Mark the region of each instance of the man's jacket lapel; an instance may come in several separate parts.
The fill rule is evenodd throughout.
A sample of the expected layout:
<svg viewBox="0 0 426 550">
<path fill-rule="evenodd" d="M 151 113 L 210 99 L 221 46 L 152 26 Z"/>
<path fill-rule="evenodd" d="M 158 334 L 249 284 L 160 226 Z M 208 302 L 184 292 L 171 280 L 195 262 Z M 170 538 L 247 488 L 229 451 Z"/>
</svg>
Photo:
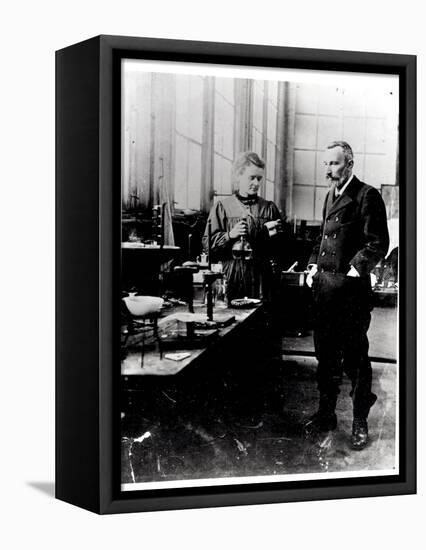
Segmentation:
<svg viewBox="0 0 426 550">
<path fill-rule="evenodd" d="M 327 216 L 333 215 L 338 211 L 345 207 L 353 201 L 357 194 L 361 184 L 359 180 L 354 176 L 352 180 L 349 184 L 344 193 L 338 197 L 334 202 L 333 199 L 334 188 L 330 189 L 327 201 Z"/>
</svg>

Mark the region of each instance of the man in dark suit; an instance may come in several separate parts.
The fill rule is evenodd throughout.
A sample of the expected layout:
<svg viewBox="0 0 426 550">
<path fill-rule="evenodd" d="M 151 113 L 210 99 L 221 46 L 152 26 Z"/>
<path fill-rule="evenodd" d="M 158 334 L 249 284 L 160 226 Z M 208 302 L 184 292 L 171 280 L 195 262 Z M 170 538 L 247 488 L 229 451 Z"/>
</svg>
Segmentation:
<svg viewBox="0 0 426 550">
<path fill-rule="evenodd" d="M 317 412 L 305 425 L 306 435 L 335 429 L 337 424 L 335 409 L 343 372 L 347 374 L 352 382 L 353 420 L 351 442 L 354 449 L 363 449 L 368 441 L 368 428 L 367 419 L 370 408 L 376 401 L 377 396 L 371 392 L 372 370 L 368 355 L 369 344 L 367 336 L 373 306 L 370 272 L 387 253 L 389 242 L 385 205 L 379 192 L 373 187 L 361 182 L 353 173 L 353 153 L 349 144 L 343 141 L 335 141 L 328 146 L 325 153 L 326 176 L 331 185 L 324 204 L 321 234 L 309 261 L 308 285 L 312 286 L 316 317 L 314 335 L 315 351 L 318 362 L 317 377 L 319 393 L 319 407 Z"/>
</svg>

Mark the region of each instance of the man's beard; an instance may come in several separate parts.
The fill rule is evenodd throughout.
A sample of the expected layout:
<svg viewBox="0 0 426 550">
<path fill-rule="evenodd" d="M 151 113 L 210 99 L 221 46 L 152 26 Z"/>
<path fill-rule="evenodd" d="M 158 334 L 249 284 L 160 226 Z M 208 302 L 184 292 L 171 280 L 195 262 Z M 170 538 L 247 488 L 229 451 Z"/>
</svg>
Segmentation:
<svg viewBox="0 0 426 550">
<path fill-rule="evenodd" d="M 335 177 L 335 178 L 326 176 L 328 177 L 327 178 L 331 183 L 331 185 L 335 185 L 338 188 L 342 187 L 348 180 L 350 176 L 350 175 L 348 172 L 340 177 Z"/>
</svg>

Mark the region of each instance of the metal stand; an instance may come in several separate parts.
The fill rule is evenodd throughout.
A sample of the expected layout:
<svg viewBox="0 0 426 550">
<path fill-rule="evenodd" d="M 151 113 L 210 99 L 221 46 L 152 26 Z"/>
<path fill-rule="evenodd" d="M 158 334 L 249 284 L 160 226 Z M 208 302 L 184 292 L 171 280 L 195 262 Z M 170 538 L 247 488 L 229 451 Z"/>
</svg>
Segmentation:
<svg viewBox="0 0 426 550">
<path fill-rule="evenodd" d="M 206 285 L 207 293 L 207 318 L 209 321 L 213 321 L 213 289 L 212 287 L 215 281 L 222 278 L 223 274 L 219 272 L 214 272 L 210 270 L 204 273 L 204 284 Z"/>
</svg>

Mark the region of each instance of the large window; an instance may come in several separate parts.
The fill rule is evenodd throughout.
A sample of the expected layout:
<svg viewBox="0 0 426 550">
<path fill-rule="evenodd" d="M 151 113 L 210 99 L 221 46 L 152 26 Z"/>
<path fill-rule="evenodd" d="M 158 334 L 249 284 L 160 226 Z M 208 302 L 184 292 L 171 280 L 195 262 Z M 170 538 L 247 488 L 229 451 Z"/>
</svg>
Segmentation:
<svg viewBox="0 0 426 550">
<path fill-rule="evenodd" d="M 207 76 L 145 72 L 139 64 L 129 62 L 125 68 L 126 72 L 123 117 L 123 209 L 148 209 L 159 201 L 169 201 L 178 209 L 190 209 L 208 211 L 215 200 L 231 195 L 234 191 L 232 167 L 236 154 L 249 149 L 258 153 L 266 162 L 265 178 L 260 191 L 265 198 L 275 199 L 277 180 L 277 167 L 281 153 L 277 117 L 282 106 L 279 101 L 279 84 L 262 80 L 241 79 Z"/>
<path fill-rule="evenodd" d="M 318 85 L 299 84 L 293 85 L 295 94 L 294 159 L 293 216 L 301 219 L 321 221 L 323 204 L 328 188 L 323 165 L 323 153 L 326 146 L 332 141 L 344 139 L 352 146 L 354 153 L 354 173 L 362 180 L 378 188 L 385 184 L 393 185 L 396 183 L 397 121 L 394 96 L 385 86 L 375 94 L 370 88 L 352 90 L 348 88 L 342 88 Z"/>
</svg>

